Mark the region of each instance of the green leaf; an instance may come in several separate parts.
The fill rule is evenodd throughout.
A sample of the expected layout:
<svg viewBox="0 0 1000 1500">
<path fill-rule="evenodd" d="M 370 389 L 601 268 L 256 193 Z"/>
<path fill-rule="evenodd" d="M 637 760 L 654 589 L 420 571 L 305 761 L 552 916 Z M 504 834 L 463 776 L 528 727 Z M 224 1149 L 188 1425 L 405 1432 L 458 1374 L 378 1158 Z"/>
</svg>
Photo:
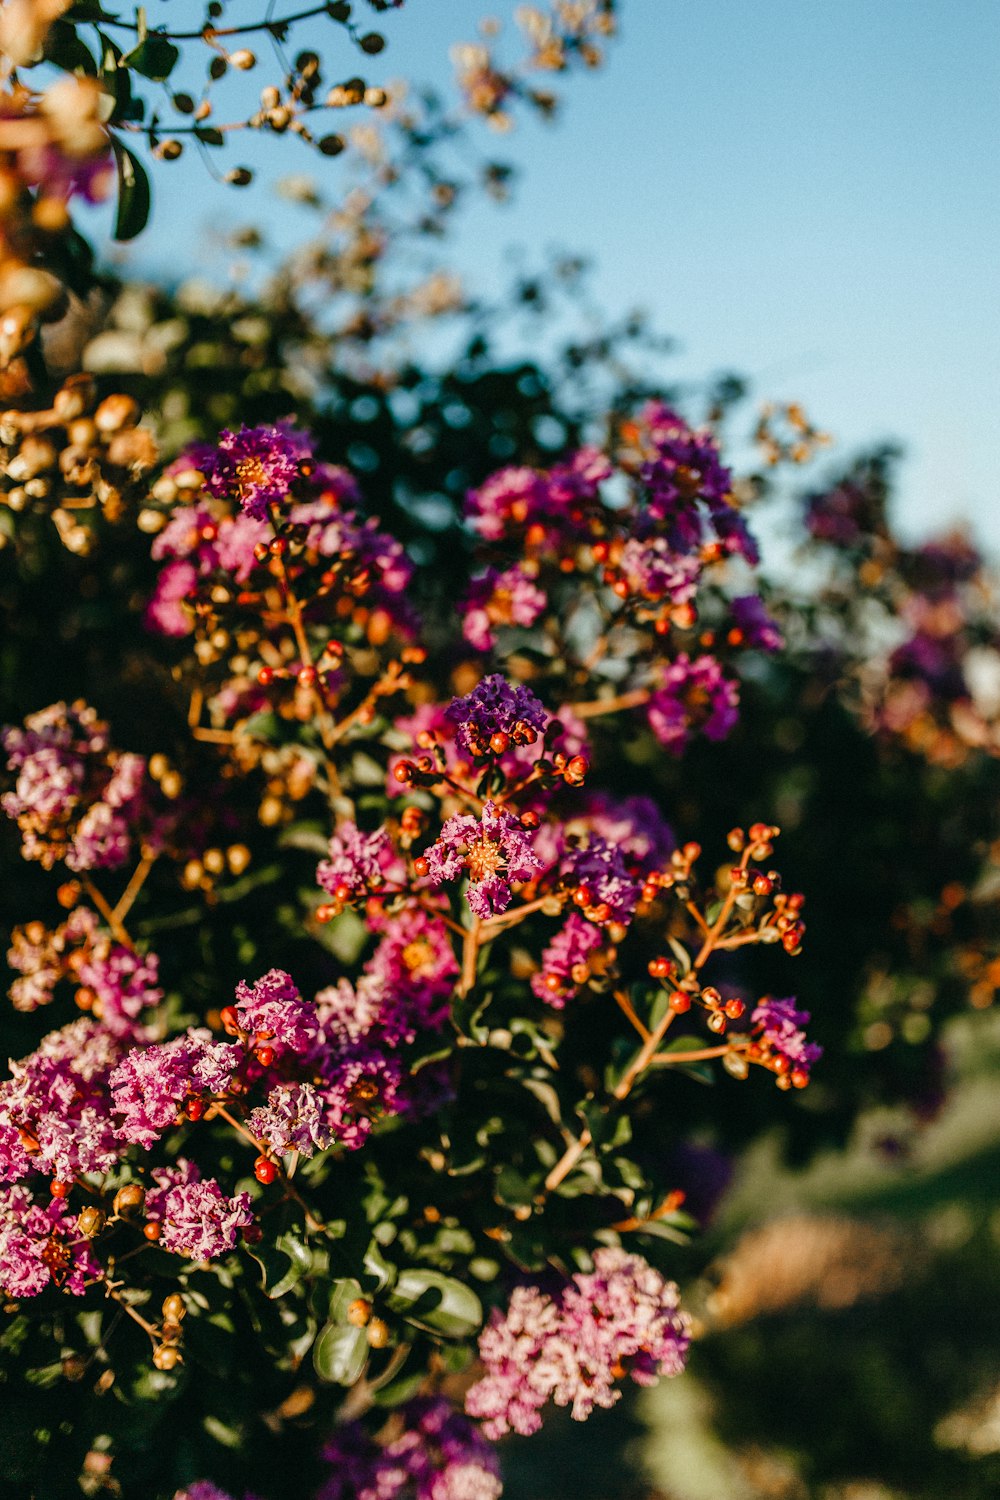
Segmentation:
<svg viewBox="0 0 1000 1500">
<path fill-rule="evenodd" d="M 282 1235 L 271 1245 L 260 1244 L 249 1250 L 250 1255 L 260 1265 L 262 1272 L 262 1286 L 270 1299 L 280 1298 L 295 1286 L 311 1266 L 312 1255 L 308 1247 L 290 1235 Z"/>
<path fill-rule="evenodd" d="M 148 221 L 151 204 L 151 194 L 149 180 L 145 170 L 139 160 L 113 135 L 112 140 L 118 175 L 118 204 L 114 236 L 118 241 L 127 241 L 137 237 Z"/>
<path fill-rule="evenodd" d="M 538 1189 L 537 1184 L 534 1184 L 509 1165 L 505 1165 L 498 1174 L 495 1185 L 496 1196 L 503 1203 L 513 1207 L 531 1205 Z"/>
<path fill-rule="evenodd" d="M 483 1311 L 479 1299 L 473 1290 L 462 1282 L 431 1269 L 411 1268 L 401 1272 L 389 1298 L 390 1305 L 418 1327 L 452 1338 L 466 1338 L 483 1324 Z"/>
<path fill-rule="evenodd" d="M 180 50 L 160 32 L 151 32 L 134 48 L 122 58 L 121 65 L 130 69 L 153 81 L 162 82 L 169 78 L 180 56 Z"/>
<path fill-rule="evenodd" d="M 360 1377 L 368 1356 L 368 1346 L 365 1330 L 347 1325 L 328 1323 L 319 1334 L 313 1355 L 315 1370 L 324 1381 L 350 1386 Z"/>
</svg>

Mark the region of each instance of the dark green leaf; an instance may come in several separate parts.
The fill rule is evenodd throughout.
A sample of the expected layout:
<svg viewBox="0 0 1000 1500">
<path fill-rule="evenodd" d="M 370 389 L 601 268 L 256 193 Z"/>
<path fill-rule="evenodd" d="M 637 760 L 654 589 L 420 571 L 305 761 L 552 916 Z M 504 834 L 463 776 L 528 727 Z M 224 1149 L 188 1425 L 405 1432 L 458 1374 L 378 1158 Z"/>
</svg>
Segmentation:
<svg viewBox="0 0 1000 1500">
<path fill-rule="evenodd" d="M 315 1369 L 321 1378 L 329 1382 L 350 1386 L 361 1376 L 368 1354 L 368 1346 L 365 1329 L 330 1323 L 321 1330 L 316 1342 L 313 1356 Z"/>
<path fill-rule="evenodd" d="M 118 175 L 118 204 L 114 236 L 119 241 L 130 241 L 140 233 L 148 221 L 151 204 L 151 195 L 148 177 L 142 165 L 116 137 L 112 136 L 112 143 L 115 155 Z"/>
<path fill-rule="evenodd" d="M 152 31 L 134 48 L 122 58 L 122 65 L 154 81 L 165 81 L 170 75 L 180 56 L 180 50 L 161 33 Z"/>
<path fill-rule="evenodd" d="M 482 1306 L 475 1292 L 461 1281 L 430 1269 L 411 1268 L 401 1272 L 389 1298 L 390 1304 L 418 1327 L 453 1338 L 467 1337 L 482 1325 L 483 1317 Z"/>
</svg>

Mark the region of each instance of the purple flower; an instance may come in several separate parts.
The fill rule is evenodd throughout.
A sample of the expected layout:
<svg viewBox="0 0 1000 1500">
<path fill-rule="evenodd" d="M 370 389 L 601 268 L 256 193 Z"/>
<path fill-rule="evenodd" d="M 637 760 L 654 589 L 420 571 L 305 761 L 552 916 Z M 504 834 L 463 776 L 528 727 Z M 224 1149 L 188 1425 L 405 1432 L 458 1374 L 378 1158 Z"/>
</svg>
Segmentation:
<svg viewBox="0 0 1000 1500">
<path fill-rule="evenodd" d="M 789 1068 L 800 1070 L 808 1077 L 812 1065 L 822 1055 L 823 1049 L 819 1044 L 808 1042 L 803 1029 L 811 1019 L 809 1013 L 796 1011 L 794 998 L 776 999 L 769 997 L 762 1000 L 753 1011 L 751 1020 L 758 1037 L 757 1045 L 763 1049 L 767 1057 L 784 1059 Z"/>
<path fill-rule="evenodd" d="M 501 626 L 518 625 L 528 628 L 535 623 L 546 606 L 547 597 L 521 566 L 515 565 L 502 572 L 492 568 L 471 581 L 468 593 L 460 608 L 463 618 L 462 629 L 466 640 L 478 651 L 490 651 L 496 643 L 496 629 Z"/>
<path fill-rule="evenodd" d="M 523 827 L 511 813 L 488 800 L 484 805 L 481 820 L 466 814 L 455 815 L 446 821 L 437 842 L 424 852 L 429 878 L 435 886 L 456 879 L 466 871 L 471 882 L 467 894 L 468 905 L 476 915 L 484 919 L 507 910 L 512 894 L 510 882 L 530 879 L 541 867 Z"/>
<path fill-rule="evenodd" d="M 478 1428 L 441 1396 L 415 1398 L 402 1407 L 399 1413 L 401 1429 L 381 1445 L 370 1438 L 359 1421 L 344 1424 L 323 1451 L 323 1459 L 331 1465 L 331 1473 L 316 1500 L 497 1500 L 502 1490 L 497 1456 Z"/>
<path fill-rule="evenodd" d="M 270 506 L 280 506 L 288 501 L 292 488 L 302 475 L 302 465 L 313 460 L 311 438 L 284 422 L 275 425 L 252 428 L 242 427 L 238 433 L 223 431 L 216 450 L 200 454 L 207 489 L 215 498 L 236 500 L 245 512 L 255 520 L 267 520 Z"/>
<path fill-rule="evenodd" d="M 681 752 L 695 731 L 700 731 L 710 740 L 717 741 L 726 738 L 738 720 L 739 685 L 725 677 L 718 661 L 706 654 L 692 661 L 684 652 L 664 672 L 661 686 L 652 693 L 647 708 L 650 727 L 663 745 L 677 755 Z"/>
<path fill-rule="evenodd" d="M 272 1043 L 277 1048 L 299 1053 L 307 1053 L 316 1039 L 318 1028 L 315 1006 L 304 1001 L 288 973 L 274 968 L 251 985 L 242 980 L 236 987 L 236 1012 L 241 1029 L 256 1035 L 258 1040 Z"/>
<path fill-rule="evenodd" d="M 577 1273 L 555 1298 L 533 1285 L 516 1287 L 505 1312 L 495 1311 L 479 1340 L 479 1353 L 487 1373 L 466 1394 L 466 1411 L 483 1420 L 485 1434 L 495 1440 L 511 1430 L 527 1435 L 541 1427 L 540 1411 L 550 1399 L 560 1406 L 571 1406 L 574 1420 L 585 1420 L 595 1406 L 610 1407 L 621 1397 L 616 1383 L 627 1372 L 640 1385 L 682 1372 L 689 1341 L 689 1319 L 678 1310 L 678 1289 L 641 1258 L 618 1249 L 604 1248 L 595 1251 L 593 1273 Z"/>
<path fill-rule="evenodd" d="M 771 652 L 778 650 L 784 645 L 784 637 L 775 620 L 771 617 L 759 595 L 750 595 L 733 598 L 731 605 L 734 627 L 740 639 L 734 642 L 730 634 L 731 643 Z"/>
<path fill-rule="evenodd" d="M 0 1286 L 10 1298 L 34 1297 L 51 1285 L 74 1295 L 83 1295 L 88 1280 L 100 1275 L 100 1267 L 92 1255 L 88 1244 L 77 1232 L 74 1218 L 59 1199 L 51 1199 L 42 1207 L 26 1189 L 16 1186 L 0 1190 Z"/>
<path fill-rule="evenodd" d="M 573 994 L 589 977 L 591 955 L 603 946 L 604 940 L 600 929 L 577 912 L 571 912 L 566 922 L 542 953 L 540 970 L 530 980 L 532 991 L 540 998 L 558 1010 L 565 1006 L 567 996 Z"/>
<path fill-rule="evenodd" d="M 562 873 L 564 880 L 586 895 L 586 900 L 580 899 L 578 903 L 594 921 L 610 921 L 626 924 L 630 921 L 640 898 L 642 881 L 629 873 L 621 847 L 591 833 L 584 848 L 571 851 L 563 862 Z"/>
<path fill-rule="evenodd" d="M 152 1175 L 158 1187 L 146 1194 L 145 1209 L 147 1217 L 161 1224 L 159 1247 L 194 1260 L 208 1260 L 232 1250 L 236 1244 L 239 1231 L 254 1222 L 248 1193 L 226 1196 L 215 1179 L 203 1179 L 195 1164 L 180 1159 L 175 1168 L 154 1170 Z"/>
<path fill-rule="evenodd" d="M 353 896 L 364 896 L 384 885 L 387 872 L 393 861 L 393 850 L 388 832 L 383 828 L 371 834 L 364 834 L 353 822 L 345 821 L 339 825 L 329 844 L 329 857 L 317 867 L 317 881 L 335 900 L 346 901 Z"/>
<path fill-rule="evenodd" d="M 549 717 L 539 699 L 524 685 L 510 685 L 501 674 L 492 674 L 482 680 L 472 692 L 463 698 L 454 699 L 447 710 L 447 718 L 456 725 L 458 742 L 474 757 L 482 757 L 490 753 L 493 736 L 500 735 L 508 742 L 516 745 L 533 744 L 545 730 Z M 496 753 L 500 754 L 508 747 L 505 743 Z"/>
<path fill-rule="evenodd" d="M 362 1040 L 342 1052 L 319 1060 L 320 1080 L 315 1086 L 322 1102 L 322 1125 L 338 1143 L 353 1151 L 363 1145 L 379 1116 L 407 1113 L 409 1104 L 402 1092 L 403 1068 L 398 1058 Z"/>
<path fill-rule="evenodd" d="M 169 1042 L 131 1049 L 112 1073 L 110 1080 L 114 1110 L 123 1117 L 118 1133 L 122 1139 L 149 1148 L 176 1120 L 179 1111 L 189 1098 L 226 1093 L 242 1054 L 240 1046 L 214 1041 L 208 1030 L 191 1028 Z"/>
</svg>

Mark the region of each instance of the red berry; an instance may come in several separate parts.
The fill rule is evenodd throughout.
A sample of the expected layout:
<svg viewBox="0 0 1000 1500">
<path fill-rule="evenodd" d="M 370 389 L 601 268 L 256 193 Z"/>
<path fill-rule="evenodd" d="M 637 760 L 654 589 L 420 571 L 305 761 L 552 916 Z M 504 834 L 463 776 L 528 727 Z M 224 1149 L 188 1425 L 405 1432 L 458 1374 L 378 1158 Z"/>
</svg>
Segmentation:
<svg viewBox="0 0 1000 1500">
<path fill-rule="evenodd" d="M 304 688 L 308 688 L 315 685 L 317 678 L 316 668 L 311 665 L 304 665 L 299 670 L 297 674 L 297 681 L 299 685 Z"/>
<path fill-rule="evenodd" d="M 687 1012 L 690 1008 L 691 1004 L 691 999 L 689 994 L 682 990 L 677 990 L 670 995 L 669 1004 L 671 1010 L 679 1014 Z"/>
<path fill-rule="evenodd" d="M 255 559 L 259 562 L 264 562 L 267 558 L 269 554 L 269 549 L 267 544 L 263 542 L 259 542 L 254 546 L 253 553 Z"/>
<path fill-rule="evenodd" d="M 419 877 L 425 877 L 429 874 L 430 868 L 429 862 L 425 857 L 421 856 L 414 860 L 414 868 L 415 874 Z"/>
<path fill-rule="evenodd" d="M 658 979 L 662 979 L 667 977 L 671 970 L 671 965 L 669 960 L 663 956 L 658 956 L 649 962 L 648 967 L 648 971 L 651 977 Z"/>
<path fill-rule="evenodd" d="M 494 753 L 499 755 L 505 753 L 509 747 L 510 743 L 510 738 L 506 733 L 498 731 L 491 736 L 490 741 L 490 748 Z"/>
<path fill-rule="evenodd" d="M 521 814 L 520 820 L 522 827 L 529 831 L 536 829 L 540 826 L 540 817 L 538 813 L 532 810 L 528 810 Z"/>
<path fill-rule="evenodd" d="M 267 687 L 271 685 L 274 679 L 274 672 L 272 668 L 265 666 L 258 671 L 258 683 L 263 687 Z"/>
<path fill-rule="evenodd" d="M 262 1155 L 255 1160 L 254 1167 L 254 1174 L 258 1181 L 266 1185 L 272 1183 L 277 1175 L 277 1168 L 274 1162 L 267 1157 Z"/>
<path fill-rule="evenodd" d="M 270 1046 L 265 1045 L 255 1048 L 255 1055 L 262 1067 L 267 1068 L 273 1063 L 274 1057 L 274 1049 Z"/>
<path fill-rule="evenodd" d="M 62 1180 L 53 1178 L 50 1183 L 49 1188 L 51 1196 L 60 1199 L 65 1199 L 68 1195 L 70 1191 L 70 1184 Z"/>
<path fill-rule="evenodd" d="M 236 1007 L 232 1005 L 226 1005 L 220 1012 L 220 1019 L 223 1027 L 226 1032 L 231 1035 L 237 1034 L 240 1029 Z"/>
<path fill-rule="evenodd" d="M 414 767 L 409 761 L 403 760 L 396 764 L 393 770 L 393 775 L 396 780 L 402 784 L 407 784 L 413 780 L 414 772 Z"/>
<path fill-rule="evenodd" d="M 745 1006 L 743 1001 L 733 998 L 726 1001 L 724 1007 L 726 1015 L 731 1019 L 735 1020 L 741 1018 L 745 1011 Z"/>
<path fill-rule="evenodd" d="M 185 1111 L 188 1119 L 192 1121 L 196 1121 L 203 1117 L 205 1106 L 202 1100 L 195 1098 L 191 1098 L 186 1102 Z"/>
</svg>

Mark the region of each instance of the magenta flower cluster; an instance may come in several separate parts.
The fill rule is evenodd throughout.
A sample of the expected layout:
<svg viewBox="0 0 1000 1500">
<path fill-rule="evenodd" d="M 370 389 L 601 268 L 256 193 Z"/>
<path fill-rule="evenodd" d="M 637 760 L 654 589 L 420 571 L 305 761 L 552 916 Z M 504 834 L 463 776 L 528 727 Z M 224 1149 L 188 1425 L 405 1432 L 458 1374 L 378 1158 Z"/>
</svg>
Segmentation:
<svg viewBox="0 0 1000 1500">
<path fill-rule="evenodd" d="M 26 718 L 24 727 L 0 730 L 0 743 L 6 752 L 8 769 L 16 773 L 15 789 L 0 796 L 0 808 L 19 824 L 23 858 L 40 861 L 47 869 L 61 859 L 74 871 L 121 867 L 132 851 L 137 829 L 147 811 L 146 761 L 142 756 L 114 752 L 110 747 L 108 726 L 84 702 L 59 703 Z"/>
<path fill-rule="evenodd" d="M 797 1011 L 794 998 L 777 999 L 768 997 L 760 1002 L 752 1012 L 751 1020 L 755 1031 L 764 1047 L 775 1057 L 784 1059 L 788 1066 L 802 1071 L 807 1077 L 812 1065 L 822 1055 L 823 1047 L 807 1040 L 804 1030 L 810 1019 L 809 1012 Z"/>
<path fill-rule="evenodd" d="M 498 1500 L 502 1490 L 496 1454 L 475 1425 L 439 1396 L 413 1399 L 400 1410 L 402 1432 L 385 1443 L 377 1443 L 357 1421 L 341 1428 L 324 1450 L 324 1458 L 331 1466 L 330 1475 L 319 1491 L 316 1500 Z"/>
</svg>

